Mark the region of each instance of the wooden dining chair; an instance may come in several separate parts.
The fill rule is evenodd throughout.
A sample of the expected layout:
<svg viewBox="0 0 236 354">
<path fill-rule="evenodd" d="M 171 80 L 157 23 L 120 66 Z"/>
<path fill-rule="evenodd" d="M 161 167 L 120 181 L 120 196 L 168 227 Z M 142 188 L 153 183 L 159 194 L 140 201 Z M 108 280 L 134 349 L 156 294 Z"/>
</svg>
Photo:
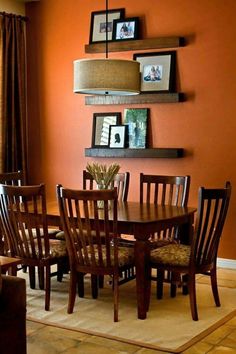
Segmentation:
<svg viewBox="0 0 236 354">
<path fill-rule="evenodd" d="M 68 259 L 65 241 L 62 241 L 49 238 L 47 219 L 46 199 L 45 184 L 30 186 L 12 186 L 0 184 L 0 209 L 3 232 L 8 242 L 11 257 L 20 258 L 23 266 L 28 266 L 31 271 L 29 273 L 31 287 L 35 288 L 35 267 L 38 267 L 39 273 L 39 284 L 41 289 L 45 289 L 45 310 L 49 310 L 50 304 L 50 289 L 51 265 L 58 264 L 59 279 L 61 279 L 64 266 Z"/>
<path fill-rule="evenodd" d="M 216 267 L 218 247 L 226 217 L 230 199 L 231 191 L 231 187 L 230 182 L 226 182 L 225 188 L 219 189 L 206 189 L 202 187 L 199 190 L 199 198 L 197 215 L 194 235 L 190 245 L 176 244 L 170 244 L 163 247 L 152 250 L 150 257 L 150 267 L 158 270 L 175 272 L 187 275 L 191 310 L 193 320 L 198 321 L 198 315 L 196 297 L 196 274 L 202 274 L 211 276 L 211 286 L 216 306 L 220 306 L 220 302 L 217 284 L 217 271 Z M 162 273 L 157 273 L 162 275 Z"/>
<path fill-rule="evenodd" d="M 140 173 L 140 203 L 151 203 L 161 205 L 179 206 L 183 207 L 187 206 L 189 196 L 190 182 L 190 176 L 178 176 L 156 175 L 152 175 Z M 180 233 L 179 227 L 174 226 L 163 230 L 150 236 L 150 242 L 151 248 L 161 247 L 170 243 L 179 243 L 180 241 L 179 237 Z M 167 272 L 159 276 L 152 276 L 152 279 L 157 282 L 157 298 L 161 299 L 163 295 L 163 282 L 161 279 L 171 284 L 170 288 L 171 296 L 174 297 L 176 293 L 176 278 L 179 279 L 178 275 Z M 160 270 L 158 271 L 161 273 L 164 271 Z"/>
<path fill-rule="evenodd" d="M 129 189 L 130 178 L 130 174 L 129 172 L 125 172 L 123 173 L 119 173 L 115 176 L 114 180 L 111 184 L 111 188 L 117 187 L 118 198 L 118 201 L 127 201 Z M 83 189 L 89 190 L 96 189 L 96 183 L 94 179 L 91 174 L 87 171 L 83 169 Z"/>
<path fill-rule="evenodd" d="M 111 190 L 73 190 L 64 188 L 60 185 L 57 185 L 57 192 L 61 221 L 65 235 L 66 243 L 68 251 L 70 264 L 70 279 L 69 292 L 68 313 L 72 313 L 74 306 L 76 294 L 76 288 L 77 282 L 80 282 L 79 287 L 83 287 L 83 280 L 81 276 L 86 273 L 91 274 L 93 299 L 98 296 L 98 277 L 108 275 L 112 278 L 112 286 L 114 294 L 114 321 L 118 321 L 118 294 L 119 276 L 124 270 L 134 267 L 134 253 L 133 249 L 124 247 L 118 247 L 117 226 L 117 192 L 116 188 Z M 103 209 L 98 209 L 98 202 L 103 200 Z M 92 231 L 95 230 L 95 238 Z"/>
<path fill-rule="evenodd" d="M 15 185 L 20 185 L 24 184 L 24 176 L 22 171 L 14 171 L 16 172 L 12 172 L 0 173 L 0 184 Z M 0 255 L 7 255 L 8 246 L 7 245 L 5 240 L 4 242 L 4 236 L 2 232 L 1 231 L 0 242 Z"/>
</svg>

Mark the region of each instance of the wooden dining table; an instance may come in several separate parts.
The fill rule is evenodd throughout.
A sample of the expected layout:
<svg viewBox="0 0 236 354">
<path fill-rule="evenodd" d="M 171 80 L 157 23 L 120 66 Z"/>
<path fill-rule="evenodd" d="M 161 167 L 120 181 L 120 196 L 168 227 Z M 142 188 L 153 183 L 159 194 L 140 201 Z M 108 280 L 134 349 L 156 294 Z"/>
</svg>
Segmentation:
<svg viewBox="0 0 236 354">
<path fill-rule="evenodd" d="M 149 293 L 150 279 L 148 271 L 148 263 L 150 254 L 149 239 L 151 234 L 162 230 L 172 226 L 178 226 L 180 231 L 181 238 L 181 242 L 188 244 L 192 236 L 193 231 L 194 213 L 196 212 L 196 208 L 188 207 L 164 206 L 135 202 L 118 202 L 118 234 L 124 234 L 133 235 L 135 241 L 134 245 L 136 272 L 137 309 L 138 317 L 140 319 L 145 319 L 147 315 L 149 300 Z M 48 225 L 57 226 L 61 226 L 58 205 L 56 201 L 49 201 L 47 205 Z"/>
</svg>

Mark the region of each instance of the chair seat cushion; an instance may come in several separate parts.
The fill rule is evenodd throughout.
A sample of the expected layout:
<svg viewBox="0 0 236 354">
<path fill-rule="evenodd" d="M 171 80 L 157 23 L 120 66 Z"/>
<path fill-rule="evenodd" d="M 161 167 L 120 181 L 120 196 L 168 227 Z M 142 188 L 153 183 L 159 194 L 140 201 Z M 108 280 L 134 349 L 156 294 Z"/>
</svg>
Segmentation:
<svg viewBox="0 0 236 354">
<path fill-rule="evenodd" d="M 66 257 L 67 255 L 66 243 L 67 242 L 54 239 L 49 239 L 49 247 L 50 251 L 49 258 L 55 258 Z M 35 251 L 37 256 L 39 256 L 37 240 L 34 241 L 35 245 Z M 42 240 L 43 256 L 45 257 L 45 251 L 44 244 L 44 240 Z M 31 249 L 30 242 L 29 243 L 29 249 Z"/>
<path fill-rule="evenodd" d="M 170 244 L 165 246 L 157 248 L 151 251 L 150 258 L 151 263 L 154 265 L 156 264 L 176 266 L 182 266 L 184 267 L 189 265 L 190 255 L 190 246 L 186 245 L 178 244 Z"/>
<path fill-rule="evenodd" d="M 134 265 L 134 249 L 129 247 L 118 247 L 118 265 L 119 267 L 132 266 Z M 103 260 L 105 260 L 106 251 L 106 247 L 102 245 Z M 111 246 L 111 262 L 113 266 L 114 264 L 114 255 L 112 252 L 113 248 Z M 95 250 L 95 258 L 97 262 L 98 260 L 98 252 L 96 252 L 96 247 Z M 89 258 L 90 256 L 89 245 L 88 247 L 87 245 L 88 250 Z M 97 246 L 95 245 L 94 245 L 95 247 Z"/>
<path fill-rule="evenodd" d="M 53 239 L 49 239 L 50 249 L 50 257 L 55 258 L 63 257 L 67 256 L 67 250 L 65 241 L 62 241 Z"/>
</svg>

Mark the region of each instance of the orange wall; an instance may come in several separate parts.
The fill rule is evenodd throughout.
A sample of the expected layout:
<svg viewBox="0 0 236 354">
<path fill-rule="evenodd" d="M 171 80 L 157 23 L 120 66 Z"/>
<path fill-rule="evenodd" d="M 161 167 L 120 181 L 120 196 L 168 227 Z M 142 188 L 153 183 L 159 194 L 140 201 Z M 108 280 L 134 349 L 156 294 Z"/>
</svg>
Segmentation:
<svg viewBox="0 0 236 354">
<path fill-rule="evenodd" d="M 236 0 L 144 0 L 109 0 L 109 8 L 125 8 L 126 17 L 137 16 L 141 18 L 142 38 L 176 35 L 186 37 L 186 46 L 177 49 L 177 91 L 186 93 L 187 101 L 182 103 L 138 105 L 133 107 L 150 107 L 152 138 L 154 147 L 183 147 L 186 151 L 186 157 L 179 159 L 117 159 L 122 171 L 130 170 L 131 175 L 130 199 L 138 200 L 139 172 L 158 174 L 191 174 L 190 206 L 197 206 L 197 192 L 200 185 L 208 187 L 223 186 L 226 180 L 230 180 L 236 189 L 236 145 L 235 141 L 236 123 L 236 67 L 235 63 L 236 43 L 236 29 L 235 22 Z M 55 195 L 55 186 L 58 182 L 71 187 L 81 187 L 82 171 L 90 159 L 84 156 L 84 148 L 91 145 L 92 118 L 93 112 L 122 111 L 129 106 L 84 106 L 84 96 L 73 94 L 73 60 L 92 56 L 84 53 L 84 44 L 88 44 L 90 25 L 90 15 L 92 11 L 104 10 L 106 1 L 96 0 L 43 0 L 39 2 L 26 4 L 26 13 L 29 17 L 27 34 L 28 46 L 28 61 L 29 147 L 29 169 L 31 182 L 46 182 L 49 196 Z M 236 250 L 234 240 L 236 227 L 235 216 L 236 197 L 233 189 L 233 194 L 219 254 L 223 258 L 236 259 Z M 110 54 L 110 57 L 132 58 L 132 52 Z M 112 159 L 96 159 L 100 162 L 111 163 Z M 103 53 L 96 57 L 104 57 Z"/>
</svg>

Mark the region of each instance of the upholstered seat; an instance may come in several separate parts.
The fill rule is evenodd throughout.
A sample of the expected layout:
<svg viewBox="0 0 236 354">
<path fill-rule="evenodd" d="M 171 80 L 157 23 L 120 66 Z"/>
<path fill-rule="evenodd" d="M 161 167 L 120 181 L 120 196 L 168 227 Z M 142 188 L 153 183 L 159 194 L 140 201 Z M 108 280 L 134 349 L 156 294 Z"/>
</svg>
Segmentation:
<svg viewBox="0 0 236 354">
<path fill-rule="evenodd" d="M 150 256 L 150 261 L 154 263 L 157 263 L 165 265 L 181 266 L 186 267 L 189 265 L 191 248 L 187 245 L 177 244 L 170 244 L 165 246 L 152 250 Z"/>
</svg>

